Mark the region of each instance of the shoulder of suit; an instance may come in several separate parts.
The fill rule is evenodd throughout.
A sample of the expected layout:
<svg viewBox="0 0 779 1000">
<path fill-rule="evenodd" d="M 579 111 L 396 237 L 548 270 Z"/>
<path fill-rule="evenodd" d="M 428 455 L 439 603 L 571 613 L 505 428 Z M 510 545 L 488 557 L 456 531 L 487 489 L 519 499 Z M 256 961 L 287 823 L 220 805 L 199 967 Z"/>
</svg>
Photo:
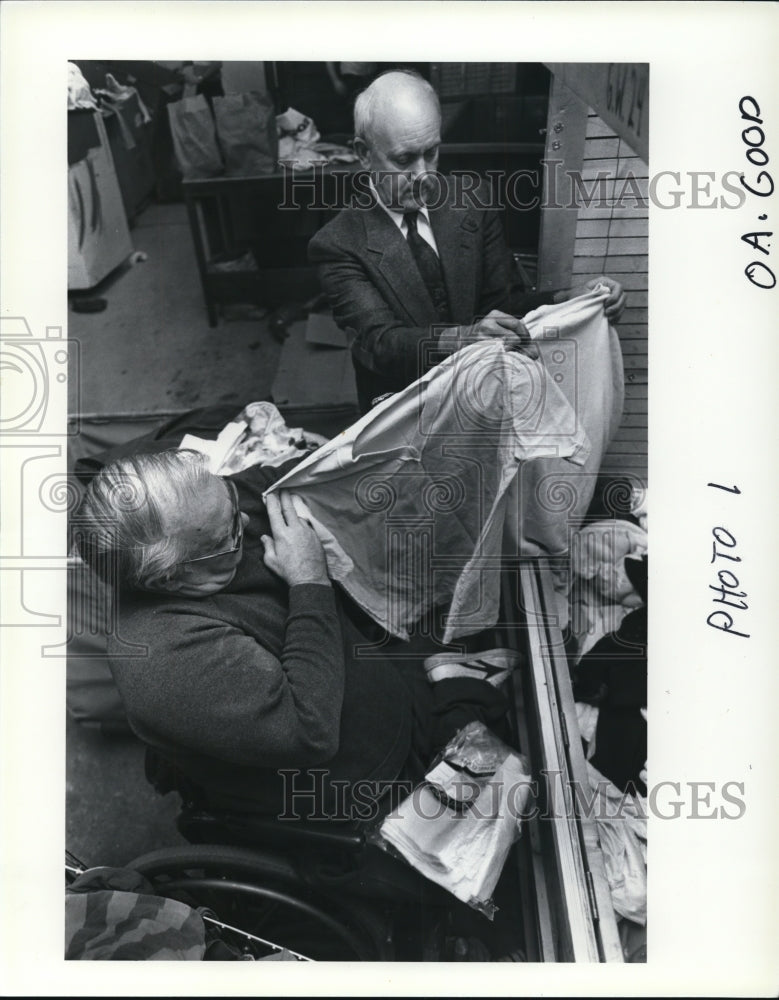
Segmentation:
<svg viewBox="0 0 779 1000">
<path fill-rule="evenodd" d="M 343 246 L 345 240 L 354 239 L 357 235 L 365 232 L 364 216 L 366 211 L 378 210 L 374 208 L 362 208 L 350 206 L 343 209 L 332 219 L 323 225 L 311 239 L 309 246 L 325 246 L 333 242 Z"/>
</svg>

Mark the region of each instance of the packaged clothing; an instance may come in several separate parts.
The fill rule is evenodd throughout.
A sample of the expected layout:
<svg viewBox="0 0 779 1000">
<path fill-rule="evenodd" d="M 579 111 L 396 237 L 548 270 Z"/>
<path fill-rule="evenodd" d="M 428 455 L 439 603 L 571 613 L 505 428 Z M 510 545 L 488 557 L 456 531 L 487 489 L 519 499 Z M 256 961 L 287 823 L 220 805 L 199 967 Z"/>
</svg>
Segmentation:
<svg viewBox="0 0 779 1000">
<path fill-rule="evenodd" d="M 471 722 L 452 738 L 422 783 L 383 821 L 380 831 L 382 840 L 396 850 L 418 871 L 491 919 L 495 911 L 491 898 L 501 874 L 510 848 L 520 835 L 521 819 L 530 796 L 531 782 L 527 761 L 503 743 L 480 722 Z"/>
<path fill-rule="evenodd" d="M 426 612 L 449 607 L 443 642 L 487 629 L 497 621 L 501 564 L 508 495 L 520 464 L 553 456 L 558 473 L 564 458 L 572 469 L 588 460 L 590 443 L 570 403 L 544 365 L 495 341 L 474 344 L 451 356 L 406 389 L 381 402 L 346 431 L 316 451 L 267 491 L 286 489 L 297 495 L 328 550 L 328 572 L 372 618 L 395 636 L 405 638 Z M 522 515 L 533 521 L 533 497 L 528 497 Z"/>
</svg>

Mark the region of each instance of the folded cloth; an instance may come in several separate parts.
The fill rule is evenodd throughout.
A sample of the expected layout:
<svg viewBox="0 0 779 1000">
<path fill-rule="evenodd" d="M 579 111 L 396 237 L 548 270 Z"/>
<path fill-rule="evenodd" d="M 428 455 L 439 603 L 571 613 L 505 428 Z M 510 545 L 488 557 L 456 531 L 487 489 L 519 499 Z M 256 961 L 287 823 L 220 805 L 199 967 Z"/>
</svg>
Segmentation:
<svg viewBox="0 0 779 1000">
<path fill-rule="evenodd" d="M 412 867 L 468 904 L 492 918 L 495 909 L 491 898 L 501 874 L 510 848 L 520 835 L 520 824 L 530 793 L 530 775 L 525 759 L 503 744 L 480 723 L 470 723 L 448 744 L 442 759 L 426 774 L 426 781 L 385 818 L 380 830 L 382 839 L 401 854 Z M 464 759 L 471 764 L 472 770 L 463 770 Z"/>
</svg>

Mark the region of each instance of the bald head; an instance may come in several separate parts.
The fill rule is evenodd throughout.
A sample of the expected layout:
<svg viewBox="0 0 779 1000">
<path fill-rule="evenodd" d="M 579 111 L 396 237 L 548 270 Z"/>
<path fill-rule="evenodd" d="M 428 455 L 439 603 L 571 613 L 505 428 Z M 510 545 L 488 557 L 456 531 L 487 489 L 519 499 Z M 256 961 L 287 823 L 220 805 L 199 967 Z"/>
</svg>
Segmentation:
<svg viewBox="0 0 779 1000">
<path fill-rule="evenodd" d="M 388 123 L 425 114 L 437 119 L 440 127 L 441 112 L 438 97 L 432 86 L 415 72 L 391 71 L 380 76 L 359 95 L 355 103 L 354 116 L 355 136 L 371 145 L 378 134 L 382 132 Z"/>
<path fill-rule="evenodd" d="M 403 71 L 392 71 L 377 78 L 357 99 L 355 106 L 355 148 L 364 167 L 370 171 L 379 197 L 386 206 L 397 211 L 408 211 L 418 208 L 439 190 L 435 179 L 440 141 L 441 113 L 438 98 L 430 84 L 417 74 Z"/>
</svg>

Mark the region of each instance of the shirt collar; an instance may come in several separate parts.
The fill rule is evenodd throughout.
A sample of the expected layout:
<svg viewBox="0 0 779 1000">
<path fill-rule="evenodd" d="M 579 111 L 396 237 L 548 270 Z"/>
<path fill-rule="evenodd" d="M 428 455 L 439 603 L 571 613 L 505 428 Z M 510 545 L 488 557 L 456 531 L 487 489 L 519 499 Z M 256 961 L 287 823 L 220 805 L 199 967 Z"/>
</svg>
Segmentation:
<svg viewBox="0 0 779 1000">
<path fill-rule="evenodd" d="M 388 215 L 399 229 L 403 230 L 404 222 L 404 213 L 393 210 L 387 207 L 380 198 L 372 179 L 372 177 L 369 177 L 369 186 L 375 198 L 377 203 Z M 430 225 L 429 215 L 427 206 L 423 206 L 418 209 L 420 215 L 424 218 L 428 225 Z"/>
</svg>

